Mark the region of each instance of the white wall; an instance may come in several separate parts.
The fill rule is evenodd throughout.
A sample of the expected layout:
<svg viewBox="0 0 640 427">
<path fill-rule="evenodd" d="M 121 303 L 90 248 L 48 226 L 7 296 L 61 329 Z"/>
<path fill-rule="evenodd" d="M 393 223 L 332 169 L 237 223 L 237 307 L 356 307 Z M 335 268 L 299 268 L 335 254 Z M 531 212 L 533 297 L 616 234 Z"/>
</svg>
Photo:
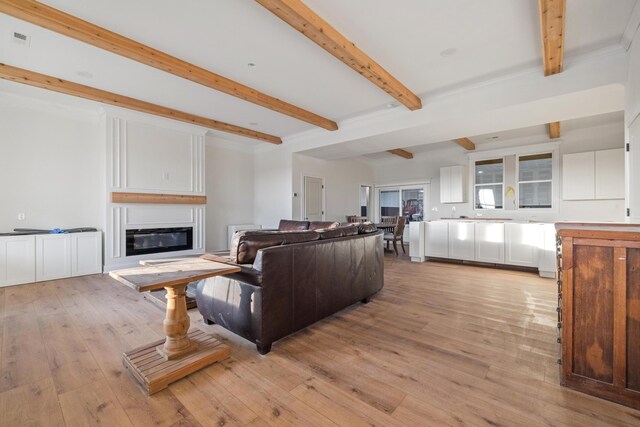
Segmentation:
<svg viewBox="0 0 640 427">
<path fill-rule="evenodd" d="M 468 166 L 469 162 L 467 154 L 458 147 L 450 149 L 439 150 L 421 155 L 409 161 L 395 160 L 391 163 L 378 164 L 374 167 L 375 173 L 375 181 L 377 185 L 401 182 L 419 182 L 430 181 L 430 202 L 426 212 L 430 219 L 452 216 L 452 207 L 456 207 L 455 216 L 463 215 L 472 217 L 477 214 L 472 208 L 473 195 L 467 194 L 467 204 L 440 204 L 439 171 L 441 166 L 462 165 Z M 543 221 L 624 221 L 624 200 L 564 201 L 560 197 L 558 213 L 534 213 L 525 211 L 499 210 L 494 212 L 482 211 L 483 217 L 506 217 L 518 219 L 531 219 Z M 624 126 L 620 123 L 563 132 L 561 137 L 560 154 L 616 148 L 622 148 L 624 143 Z M 481 150 L 548 142 L 548 137 L 530 137 L 516 140 L 482 144 Z M 560 172 L 560 195 L 562 190 L 561 171 Z M 433 211 L 434 206 L 438 211 Z"/>
<path fill-rule="evenodd" d="M 104 225 L 105 185 L 105 151 L 103 131 L 96 113 L 64 107 L 20 96 L 2 93 L 0 102 L 0 232 L 10 231 L 14 228 L 67 228 L 85 226 L 102 229 Z M 17 221 L 18 212 L 27 216 L 24 221 Z"/>
<path fill-rule="evenodd" d="M 206 220 L 206 242 L 208 251 L 227 249 L 227 226 L 233 224 L 254 224 L 254 154 L 227 147 L 217 138 L 207 136 L 205 144 L 207 209 Z"/>
<path fill-rule="evenodd" d="M 266 228 L 277 228 L 280 219 L 292 219 L 292 153 L 284 147 L 279 146 L 264 152 L 258 152 L 254 157 L 254 222 Z"/>
<path fill-rule="evenodd" d="M 331 221 L 346 222 L 346 215 L 360 215 L 360 184 L 372 184 L 374 180 L 374 173 L 370 164 L 357 160 L 342 160 L 326 161 L 299 154 L 293 154 L 293 193 L 298 195 L 293 197 L 292 211 L 294 219 L 302 219 L 303 211 L 303 176 L 311 176 L 325 179 L 325 220 Z"/>
</svg>

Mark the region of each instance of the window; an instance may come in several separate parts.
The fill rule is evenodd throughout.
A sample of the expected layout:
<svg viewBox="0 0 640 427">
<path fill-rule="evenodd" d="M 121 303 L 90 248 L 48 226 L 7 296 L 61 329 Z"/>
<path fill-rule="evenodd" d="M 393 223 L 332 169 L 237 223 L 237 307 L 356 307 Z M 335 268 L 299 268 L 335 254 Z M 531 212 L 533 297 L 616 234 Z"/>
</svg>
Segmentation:
<svg viewBox="0 0 640 427">
<path fill-rule="evenodd" d="M 360 216 L 367 217 L 369 214 L 371 203 L 371 186 L 360 185 Z"/>
<path fill-rule="evenodd" d="M 504 163 L 503 159 L 493 159 L 489 160 L 475 161 L 475 183 L 474 187 L 475 199 L 475 209 L 503 209 L 503 192 L 504 170 Z"/>
<path fill-rule="evenodd" d="M 552 208 L 552 153 L 542 153 L 544 154 L 527 155 L 518 157 L 518 182 L 519 208 L 523 209 L 538 208 Z"/>
</svg>

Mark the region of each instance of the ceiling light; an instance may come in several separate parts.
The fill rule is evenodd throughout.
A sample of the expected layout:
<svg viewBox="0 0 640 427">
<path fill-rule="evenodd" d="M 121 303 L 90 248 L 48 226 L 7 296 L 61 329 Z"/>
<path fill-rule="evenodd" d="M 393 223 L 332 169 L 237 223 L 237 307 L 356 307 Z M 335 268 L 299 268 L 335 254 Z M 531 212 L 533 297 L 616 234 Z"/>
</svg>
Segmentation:
<svg viewBox="0 0 640 427">
<path fill-rule="evenodd" d="M 256 126 L 259 124 L 256 122 L 250 122 L 249 125 L 252 126 Z"/>
<path fill-rule="evenodd" d="M 246 65 L 250 68 L 252 68 L 256 67 L 256 64 L 252 62 L 250 62 Z"/>
<path fill-rule="evenodd" d="M 78 71 L 76 74 L 81 77 L 88 78 L 93 78 L 93 74 L 91 72 L 87 71 Z"/>
<path fill-rule="evenodd" d="M 457 52 L 457 49 L 452 47 L 450 48 L 448 48 L 440 52 L 440 56 L 445 57 L 449 57 L 453 55 Z"/>
<path fill-rule="evenodd" d="M 500 138 L 497 136 L 492 136 L 490 137 L 484 139 L 486 140 L 494 140 Z"/>
<path fill-rule="evenodd" d="M 386 104 L 385 103 L 385 107 L 389 109 L 394 108 L 397 106 L 398 106 L 398 104 L 394 102 L 390 102 Z"/>
</svg>

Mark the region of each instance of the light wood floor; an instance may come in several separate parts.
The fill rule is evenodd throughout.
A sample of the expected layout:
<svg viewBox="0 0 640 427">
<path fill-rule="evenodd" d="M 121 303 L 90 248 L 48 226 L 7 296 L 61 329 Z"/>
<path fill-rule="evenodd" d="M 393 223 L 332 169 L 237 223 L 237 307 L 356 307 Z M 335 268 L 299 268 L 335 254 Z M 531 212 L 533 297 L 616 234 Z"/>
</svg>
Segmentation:
<svg viewBox="0 0 640 427">
<path fill-rule="evenodd" d="M 640 425 L 640 412 L 558 387 L 556 331 L 556 282 L 538 278 L 535 274 L 438 263 L 412 264 L 405 258 L 387 254 L 385 288 L 369 305 L 356 305 L 297 334 L 277 342 L 267 357 L 258 356 L 252 345 L 215 326 L 204 326 L 196 309 L 190 311 L 193 326 L 224 338 L 232 346 L 232 358 L 188 377 L 149 399 L 143 396 L 121 367 L 121 352 L 162 337 L 163 312 L 140 295 L 104 275 L 0 288 L 0 424 L 4 426 L 35 425 L 136 425 L 486 425 L 499 426 L 572 425 Z"/>
</svg>

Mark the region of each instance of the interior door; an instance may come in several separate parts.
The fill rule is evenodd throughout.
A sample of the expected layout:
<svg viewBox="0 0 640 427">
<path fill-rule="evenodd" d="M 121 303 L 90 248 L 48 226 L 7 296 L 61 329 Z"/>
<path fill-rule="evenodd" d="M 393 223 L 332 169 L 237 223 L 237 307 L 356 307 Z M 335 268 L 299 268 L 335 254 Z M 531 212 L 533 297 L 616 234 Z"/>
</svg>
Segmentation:
<svg viewBox="0 0 640 427">
<path fill-rule="evenodd" d="M 319 178 L 304 176 L 304 219 L 308 221 L 320 221 L 324 220 L 324 213 L 323 202 L 324 196 L 323 194 L 324 190 L 323 179 Z"/>
</svg>

